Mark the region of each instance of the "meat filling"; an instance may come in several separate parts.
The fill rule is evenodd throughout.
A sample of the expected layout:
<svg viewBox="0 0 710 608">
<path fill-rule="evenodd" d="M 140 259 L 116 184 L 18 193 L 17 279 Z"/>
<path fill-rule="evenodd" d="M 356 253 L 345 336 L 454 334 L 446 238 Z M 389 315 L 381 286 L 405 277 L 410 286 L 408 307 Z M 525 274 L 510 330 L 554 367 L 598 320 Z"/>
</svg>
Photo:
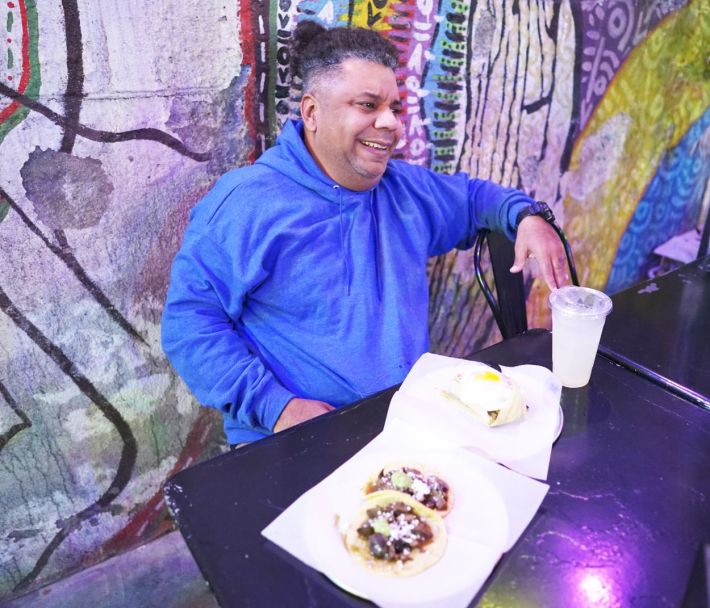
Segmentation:
<svg viewBox="0 0 710 608">
<path fill-rule="evenodd" d="M 367 510 L 367 519 L 357 530 L 359 536 L 366 540 L 369 551 L 373 558 L 390 562 L 405 562 L 412 559 L 411 554 L 414 549 L 422 549 L 433 540 L 433 533 L 429 524 L 419 518 L 414 512 L 413 507 L 401 502 L 396 502 Z"/>
<path fill-rule="evenodd" d="M 449 488 L 447 483 L 434 475 L 425 475 L 415 468 L 407 467 L 380 471 L 377 479 L 366 488 L 367 493 L 382 490 L 394 490 L 407 493 L 416 500 L 432 510 L 445 511 L 448 506 Z"/>
</svg>

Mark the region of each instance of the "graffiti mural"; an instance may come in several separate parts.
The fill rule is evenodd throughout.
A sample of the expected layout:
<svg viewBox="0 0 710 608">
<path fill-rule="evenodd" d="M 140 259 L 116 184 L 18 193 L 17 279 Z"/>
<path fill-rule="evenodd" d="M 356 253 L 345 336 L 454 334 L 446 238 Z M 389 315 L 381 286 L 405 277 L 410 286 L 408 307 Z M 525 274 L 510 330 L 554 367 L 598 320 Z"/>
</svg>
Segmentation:
<svg viewBox="0 0 710 608">
<path fill-rule="evenodd" d="M 580 47 L 575 50 L 575 102 L 568 151 L 562 159 L 557 214 L 562 219 L 579 262 L 581 283 L 613 293 L 645 278 L 650 267 L 657 263 L 652 250 L 675 234 L 681 233 L 696 223 L 708 173 L 708 127 L 702 118 L 710 106 L 707 48 L 710 37 L 710 12 L 702 2 L 658 1 L 639 3 L 624 0 L 604 2 L 581 2 L 571 4 Z M 527 306 L 533 325 L 545 325 L 548 321 L 546 290 L 536 281 L 532 284 Z"/>
<path fill-rule="evenodd" d="M 618 290 L 642 279 L 646 259 L 655 247 L 677 233 L 686 230 L 696 222 L 705 183 L 710 175 L 707 145 L 696 146 L 707 134 L 707 121 L 703 119 L 710 101 L 710 72 L 707 49 L 710 38 L 710 9 L 701 2 L 690 3 L 665 14 L 654 9 L 635 20 L 619 9 L 624 3 L 618 2 L 602 10 L 597 6 L 591 13 L 602 20 L 613 33 L 619 32 L 618 51 L 611 45 L 617 38 L 607 40 L 608 53 L 589 54 L 592 61 L 608 56 L 607 71 L 617 64 L 612 80 L 603 75 L 589 82 L 608 82 L 575 143 L 570 165 L 564 211 L 570 215 L 569 233 L 580 256 L 589 260 L 579 279 L 593 286 Z M 627 50 L 626 38 L 635 38 L 634 48 Z M 679 189 L 672 192 L 662 184 L 670 182 Z M 653 208 L 653 219 L 647 220 L 649 206 Z M 599 249 L 600 241 L 608 246 Z"/>
<path fill-rule="evenodd" d="M 399 48 L 403 60 L 396 73 L 403 104 L 404 137 L 395 155 L 439 172 L 466 172 L 524 190 L 550 203 L 571 238 L 583 282 L 613 291 L 644 277 L 653 247 L 696 222 L 710 170 L 710 75 L 707 58 L 710 12 L 701 1 L 665 0 L 498 0 L 472 3 L 455 0 L 293 0 L 211 3 L 104 0 L 0 0 L 0 160 L 0 576 L 0 599 L 19 594 L 155 537 L 170 527 L 161 497 L 161 484 L 171 473 L 224 449 L 219 418 L 197 404 L 165 360 L 159 345 L 159 321 L 172 258 L 178 249 L 191 207 L 225 170 L 251 162 L 274 141 L 285 121 L 298 115 L 299 84 L 290 74 L 289 40 L 296 23 L 305 17 L 329 26 L 352 24 L 381 31 Z M 474 279 L 470 252 L 457 252 L 429 261 L 432 349 L 445 354 L 464 355 L 499 338 Z M 547 325 L 546 291 L 532 273 L 526 275 L 531 325 Z"/>
<path fill-rule="evenodd" d="M 34 99 L 38 94 L 40 83 L 40 77 L 38 65 L 38 35 L 36 5 L 32 0 L 16 0 L 16 2 L 7 2 L 4 8 L 5 15 L 0 14 L 5 24 L 4 31 L 6 46 L 6 60 L 0 71 L 0 83 L 6 85 L 10 90 Z M 12 98 L 5 96 L 0 103 L 0 143 L 8 131 L 18 124 L 28 114 L 28 109 Z"/>
<path fill-rule="evenodd" d="M 217 449 L 215 418 L 199 410 L 164 360 L 159 345 L 159 316 L 169 268 L 189 209 L 219 173 L 243 160 L 239 150 L 243 96 L 238 41 L 238 23 L 222 15 L 175 11 L 174 31 L 200 17 L 218 24 L 224 18 L 222 41 L 226 63 L 218 72 L 208 73 L 210 49 L 193 49 L 204 61 L 177 66 L 154 50 L 152 63 L 134 71 L 146 58 L 140 49 L 157 42 L 148 25 L 157 16 L 129 14 L 115 6 L 90 7 L 73 0 L 54 3 L 19 0 L 2 4 L 8 49 L 0 83 L 2 168 L 0 196 L 3 206 L 0 270 L 1 396 L 0 474 L 3 537 L 0 543 L 0 596 L 20 592 L 136 544 L 168 528 L 160 492 L 161 481 L 172 472 Z M 39 64 L 37 57 L 53 52 L 63 63 Z M 163 82 L 173 77 L 178 87 L 166 96 Z M 146 90 L 146 74 L 158 70 L 152 90 Z M 208 33 L 213 39 L 219 31 L 211 22 Z M 135 54 L 132 62 L 125 59 L 126 50 Z M 105 63 L 92 64 L 97 53 Z M 125 19 L 109 28 L 117 16 Z M 203 69 L 200 81 L 193 73 Z"/>
</svg>

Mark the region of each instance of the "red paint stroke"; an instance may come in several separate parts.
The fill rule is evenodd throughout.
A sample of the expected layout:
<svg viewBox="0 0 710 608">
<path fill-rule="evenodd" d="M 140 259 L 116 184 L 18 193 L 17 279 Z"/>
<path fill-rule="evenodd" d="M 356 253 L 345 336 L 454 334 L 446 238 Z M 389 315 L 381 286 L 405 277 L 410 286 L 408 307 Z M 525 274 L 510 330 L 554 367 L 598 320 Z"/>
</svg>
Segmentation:
<svg viewBox="0 0 710 608">
<path fill-rule="evenodd" d="M 242 68 L 251 65 L 251 70 L 245 88 L 245 122 L 252 142 L 256 142 L 257 138 L 257 133 L 255 124 L 255 120 L 257 109 L 257 98 L 256 87 L 257 75 L 256 46 L 254 36 L 255 27 L 252 22 L 253 18 L 252 11 L 251 2 L 243 2 L 240 13 L 242 40 L 241 39 L 243 53 Z M 248 156 L 249 163 L 253 163 L 256 159 L 256 147 L 253 147 Z"/>
<path fill-rule="evenodd" d="M 24 94 L 30 79 L 29 39 L 29 30 L 25 0 L 18 0 L 21 18 L 23 40 L 21 53 L 23 62 L 21 78 L 17 91 Z M 0 124 L 4 121 L 18 109 L 20 105 L 16 100 L 0 111 Z M 14 3 L 8 1 L 8 8 L 15 8 Z M 7 78 L 12 81 L 12 76 Z"/>
<path fill-rule="evenodd" d="M 393 11 L 385 17 L 385 22 L 390 28 L 388 32 L 391 41 L 397 49 L 402 59 L 396 71 L 396 75 L 400 94 L 403 104 L 402 120 L 404 128 L 405 137 L 395 154 L 395 158 L 405 158 L 413 164 L 428 166 L 430 161 L 427 135 L 424 125 L 424 119 L 417 90 L 411 87 L 412 81 L 417 89 L 421 86 L 426 68 L 425 52 L 429 51 L 434 40 L 434 33 L 436 26 L 435 18 L 439 10 L 440 0 L 431 0 L 427 13 L 417 0 L 402 0 L 391 4 Z M 423 65 L 420 70 L 411 62 L 415 54 Z"/>
<path fill-rule="evenodd" d="M 125 527 L 82 560 L 84 566 L 90 565 L 112 555 L 132 549 L 173 529 L 174 525 L 165 512 L 164 498 L 161 486 L 155 493 L 131 518 Z M 168 478 L 185 468 L 195 463 L 213 438 L 212 427 L 216 420 L 212 412 L 202 406 L 195 422 L 186 438 L 185 446 L 178 458 L 176 463 L 166 477 Z"/>
</svg>

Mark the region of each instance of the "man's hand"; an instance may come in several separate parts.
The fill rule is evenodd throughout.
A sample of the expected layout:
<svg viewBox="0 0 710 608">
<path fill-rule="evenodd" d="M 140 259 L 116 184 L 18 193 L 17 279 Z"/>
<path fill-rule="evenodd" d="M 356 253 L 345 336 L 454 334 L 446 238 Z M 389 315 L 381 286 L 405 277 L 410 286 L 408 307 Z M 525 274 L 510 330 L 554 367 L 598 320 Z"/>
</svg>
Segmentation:
<svg viewBox="0 0 710 608">
<path fill-rule="evenodd" d="M 510 271 L 514 273 L 522 270 L 527 258 L 535 258 L 539 265 L 542 275 L 550 290 L 570 284 L 569 270 L 565 253 L 561 240 L 553 228 L 542 218 L 538 216 L 527 216 L 521 222 L 518 228 L 515 243 L 515 259 Z"/>
<path fill-rule="evenodd" d="M 293 398 L 288 403 L 277 420 L 273 428 L 273 432 L 278 432 L 332 410 L 334 407 L 322 401 L 299 398 Z"/>
</svg>

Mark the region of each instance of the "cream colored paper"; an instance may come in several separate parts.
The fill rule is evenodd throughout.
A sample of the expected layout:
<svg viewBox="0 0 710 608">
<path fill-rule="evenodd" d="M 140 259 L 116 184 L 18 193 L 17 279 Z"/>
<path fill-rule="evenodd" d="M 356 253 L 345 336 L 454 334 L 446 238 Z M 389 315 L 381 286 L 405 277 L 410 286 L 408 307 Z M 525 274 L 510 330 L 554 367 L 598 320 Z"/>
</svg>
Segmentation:
<svg viewBox="0 0 710 608">
<path fill-rule="evenodd" d="M 426 353 L 417 362 L 391 401 L 385 428 L 397 421 L 413 427 L 411 431 L 423 433 L 433 442 L 465 448 L 534 478 L 546 480 L 552 444 L 562 429 L 562 411 L 559 404 L 561 385 L 548 369 L 540 366 L 528 365 L 501 368 L 520 388 L 528 407 L 525 417 L 517 421 L 496 427 L 489 427 L 473 416 L 460 404 L 444 393 L 452 378 L 461 371 L 478 367 L 483 364 Z"/>
<path fill-rule="evenodd" d="M 401 606 L 436 607 L 444 605 L 453 608 L 466 606 L 482 586 L 503 552 L 512 546 L 535 514 L 548 489 L 546 485 L 515 473 L 465 450 L 422 443 L 422 437 L 407 424 L 392 423 L 388 428 L 327 478 L 303 495 L 261 532 L 264 536 L 310 566 L 317 569 L 346 590 L 371 600 L 384 608 L 393 608 Z M 445 520 L 448 536 L 447 550 L 439 562 L 421 574 L 398 579 L 379 575 L 364 568 L 348 554 L 342 541 L 342 534 L 363 500 L 362 488 L 370 477 L 390 462 L 411 462 L 432 469 L 451 484 L 454 495 L 454 507 Z"/>
</svg>

